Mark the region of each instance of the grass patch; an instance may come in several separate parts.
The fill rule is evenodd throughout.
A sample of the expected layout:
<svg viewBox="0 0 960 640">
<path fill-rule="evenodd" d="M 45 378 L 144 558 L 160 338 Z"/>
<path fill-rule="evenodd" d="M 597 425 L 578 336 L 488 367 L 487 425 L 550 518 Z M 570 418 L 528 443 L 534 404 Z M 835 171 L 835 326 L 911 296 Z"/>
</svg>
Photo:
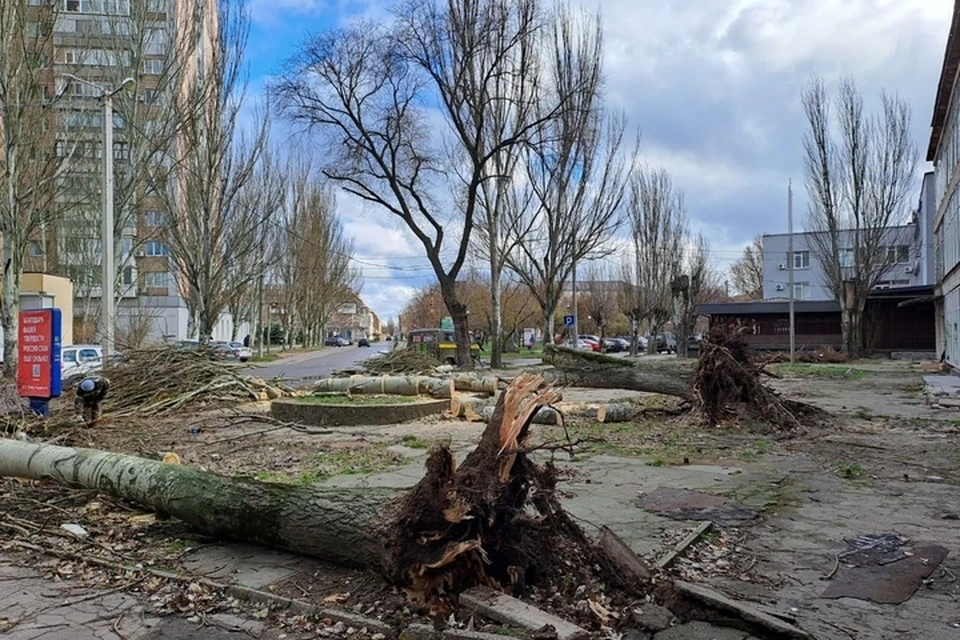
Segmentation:
<svg viewBox="0 0 960 640">
<path fill-rule="evenodd" d="M 788 377 L 812 377 L 851 380 L 858 380 L 867 376 L 867 371 L 844 365 L 798 363 L 794 364 L 785 363 L 772 366 L 771 368 L 776 374 Z"/>
<path fill-rule="evenodd" d="M 864 469 L 860 464 L 853 462 L 848 462 L 841 465 L 839 469 L 839 473 L 843 478 L 850 479 L 857 479 L 862 477 L 864 473 Z"/>
<path fill-rule="evenodd" d="M 275 353 L 264 353 L 263 356 L 256 355 L 250 358 L 249 362 L 254 363 L 268 363 L 276 361 L 280 358 L 279 354 Z"/>
<path fill-rule="evenodd" d="M 354 395 L 338 394 L 318 394 L 299 397 L 296 401 L 302 404 L 319 405 L 360 405 L 364 406 L 375 405 L 388 405 L 407 404 L 419 402 L 422 398 L 418 396 L 385 395 L 377 394 L 358 394 Z"/>
<path fill-rule="evenodd" d="M 543 350 L 542 344 L 537 344 L 531 351 L 524 347 L 517 352 L 504 352 L 502 355 L 503 360 L 534 358 L 541 358 Z M 487 354 L 481 354 L 481 356 L 486 355 L 485 360 L 489 360 L 490 354 L 488 349 Z"/>
<path fill-rule="evenodd" d="M 440 441 L 422 440 L 413 435 L 405 435 L 401 440 L 402 446 L 413 449 L 421 449 L 425 450 L 431 448 L 435 445 L 440 443 Z"/>
<path fill-rule="evenodd" d="M 388 450 L 386 443 L 378 443 L 358 448 L 337 449 L 310 455 L 305 462 L 306 467 L 298 472 L 286 472 L 264 471 L 257 473 L 254 477 L 261 481 L 287 484 L 304 485 L 312 484 L 337 475 L 369 474 L 384 471 L 402 464 L 406 460 L 401 454 Z"/>
</svg>

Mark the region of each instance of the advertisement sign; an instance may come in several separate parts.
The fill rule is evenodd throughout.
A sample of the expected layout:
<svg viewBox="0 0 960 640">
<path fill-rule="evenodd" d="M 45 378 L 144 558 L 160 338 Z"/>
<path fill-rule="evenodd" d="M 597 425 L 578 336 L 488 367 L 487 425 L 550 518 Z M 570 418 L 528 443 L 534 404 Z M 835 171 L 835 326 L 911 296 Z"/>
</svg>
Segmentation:
<svg viewBox="0 0 960 640">
<path fill-rule="evenodd" d="M 523 328 L 523 344 L 526 346 L 532 346 L 536 344 L 536 328 Z"/>
<path fill-rule="evenodd" d="M 21 312 L 20 316 L 18 336 L 18 392 L 21 397 L 44 398 L 58 397 L 61 393 L 61 309 L 41 309 Z"/>
</svg>

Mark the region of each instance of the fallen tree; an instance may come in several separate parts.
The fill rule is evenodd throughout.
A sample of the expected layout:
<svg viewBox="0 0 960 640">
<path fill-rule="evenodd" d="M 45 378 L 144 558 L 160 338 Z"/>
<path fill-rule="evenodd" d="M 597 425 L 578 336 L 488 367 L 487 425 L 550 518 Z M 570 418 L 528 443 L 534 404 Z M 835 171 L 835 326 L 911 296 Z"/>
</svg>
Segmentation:
<svg viewBox="0 0 960 640">
<path fill-rule="evenodd" d="M 539 376 L 522 375 L 502 393 L 493 416 L 476 447 L 458 468 L 452 452 L 443 446 L 432 451 L 427 460 L 425 477 L 410 491 L 363 488 L 329 488 L 260 482 L 252 479 L 230 478 L 184 466 L 107 452 L 0 439 L 0 476 L 48 480 L 114 495 L 178 518 L 204 532 L 221 537 L 251 541 L 308 555 L 338 564 L 377 570 L 392 583 L 403 588 L 411 599 L 424 602 L 437 612 L 450 606 L 458 593 L 472 586 L 518 587 L 572 574 L 576 585 L 598 565 L 610 565 L 563 510 L 554 492 L 556 476 L 552 466 L 540 467 L 529 458 L 526 450 L 531 420 L 540 409 L 555 402 L 560 395 Z"/>
<path fill-rule="evenodd" d="M 556 368 L 543 374 L 553 383 L 589 387 L 627 389 L 674 396 L 687 402 L 711 425 L 730 420 L 751 419 L 779 430 L 792 431 L 821 421 L 828 415 L 824 411 L 807 404 L 783 398 L 761 381 L 766 363 L 759 360 L 739 334 L 714 331 L 701 342 L 698 360 L 662 359 L 633 361 L 552 345 L 544 345 L 543 360 Z"/>
</svg>

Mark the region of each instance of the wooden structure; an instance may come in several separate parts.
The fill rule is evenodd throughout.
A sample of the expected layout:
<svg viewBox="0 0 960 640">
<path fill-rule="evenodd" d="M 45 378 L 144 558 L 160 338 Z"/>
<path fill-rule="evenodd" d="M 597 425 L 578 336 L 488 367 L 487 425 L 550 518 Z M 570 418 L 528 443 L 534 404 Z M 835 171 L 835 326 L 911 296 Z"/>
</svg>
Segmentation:
<svg viewBox="0 0 960 640">
<path fill-rule="evenodd" d="M 868 300 L 865 316 L 867 348 L 878 353 L 935 351 L 936 345 L 933 286 L 891 288 L 875 291 Z M 788 300 L 772 300 L 768 301 L 706 304 L 699 307 L 699 313 L 709 317 L 711 327 L 723 326 L 744 328 L 743 337 L 754 349 L 769 350 L 785 350 L 789 348 L 789 327 Z M 842 344 L 840 306 L 836 300 L 824 301 L 795 301 L 795 323 L 797 348 L 811 349 L 829 346 L 840 349 Z"/>
</svg>

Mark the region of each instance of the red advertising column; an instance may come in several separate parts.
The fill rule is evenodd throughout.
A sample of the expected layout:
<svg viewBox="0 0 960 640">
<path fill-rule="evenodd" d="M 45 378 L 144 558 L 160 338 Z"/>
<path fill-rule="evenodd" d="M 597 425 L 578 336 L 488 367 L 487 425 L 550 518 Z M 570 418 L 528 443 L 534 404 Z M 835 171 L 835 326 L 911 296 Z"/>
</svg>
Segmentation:
<svg viewBox="0 0 960 640">
<path fill-rule="evenodd" d="M 59 309 L 41 309 L 21 312 L 18 335 L 18 392 L 21 397 L 46 399 L 59 396 L 61 392 L 61 315 Z"/>
</svg>

